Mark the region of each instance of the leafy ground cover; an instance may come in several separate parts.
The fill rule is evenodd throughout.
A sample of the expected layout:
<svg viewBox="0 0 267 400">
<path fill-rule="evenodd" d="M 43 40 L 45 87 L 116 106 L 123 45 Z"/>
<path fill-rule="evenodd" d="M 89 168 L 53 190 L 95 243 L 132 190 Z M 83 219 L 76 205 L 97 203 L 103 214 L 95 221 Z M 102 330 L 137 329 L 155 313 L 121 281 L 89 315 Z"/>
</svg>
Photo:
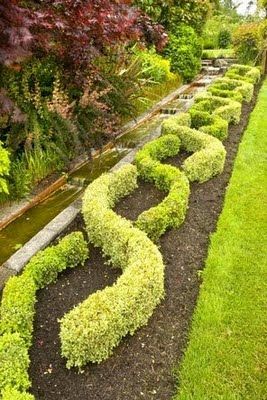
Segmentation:
<svg viewBox="0 0 267 400">
<path fill-rule="evenodd" d="M 180 374 L 180 392 L 175 399 L 184 400 L 218 399 L 223 400 L 262 400 L 266 398 L 267 388 L 266 362 L 267 358 L 266 333 L 267 322 L 266 307 L 267 276 L 266 253 L 267 244 L 266 235 L 266 211 L 263 207 L 267 185 L 265 160 L 267 148 L 266 132 L 267 128 L 266 106 L 267 102 L 267 80 L 265 80 L 256 106 L 252 114 L 235 163 L 234 171 L 226 197 L 224 208 L 215 233 L 212 238 L 205 269 L 203 273 L 203 283 L 198 304 L 193 321 L 190 343 L 183 362 Z"/>
</svg>

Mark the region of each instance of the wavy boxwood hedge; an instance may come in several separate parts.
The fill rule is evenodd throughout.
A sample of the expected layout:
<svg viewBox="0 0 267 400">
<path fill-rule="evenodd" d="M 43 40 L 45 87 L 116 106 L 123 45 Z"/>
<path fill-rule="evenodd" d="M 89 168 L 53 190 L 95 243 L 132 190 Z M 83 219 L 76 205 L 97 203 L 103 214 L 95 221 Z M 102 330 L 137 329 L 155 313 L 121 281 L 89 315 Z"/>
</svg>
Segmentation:
<svg viewBox="0 0 267 400">
<path fill-rule="evenodd" d="M 147 233 L 152 240 L 156 240 L 168 229 L 172 227 L 178 228 L 184 221 L 188 205 L 188 200 L 190 191 L 188 179 L 183 172 L 173 166 L 161 164 L 160 160 L 169 156 L 173 156 L 178 154 L 180 147 L 180 140 L 177 136 L 171 135 L 166 135 L 147 144 L 136 154 L 135 160 L 139 175 L 146 181 L 155 182 L 156 187 L 169 193 L 163 201 L 158 205 L 147 210 L 140 214 L 136 222 L 136 226 Z"/>
<path fill-rule="evenodd" d="M 34 400 L 34 396 L 26 392 L 19 392 L 18 390 L 11 388 L 6 388 L 2 393 L 2 400 Z"/>
<path fill-rule="evenodd" d="M 191 117 L 191 126 L 193 129 L 197 129 L 217 138 L 222 141 L 227 138 L 228 134 L 228 122 L 220 117 L 221 116 L 214 115 L 206 111 L 202 111 L 196 108 L 192 108 L 188 111 Z"/>
<path fill-rule="evenodd" d="M 256 67 L 252 67 L 247 65 L 233 64 L 228 70 L 225 74 L 225 76 L 232 79 L 245 80 L 245 81 L 250 83 L 255 84 L 259 82 L 261 74 L 260 75 L 260 70 Z"/>
<path fill-rule="evenodd" d="M 228 123 L 237 124 L 240 122 L 241 112 L 241 107 L 242 109 L 241 103 L 228 98 L 214 96 L 210 93 L 205 91 L 201 93 L 195 97 L 195 102 L 191 109 L 208 112 L 213 115 L 216 115 L 227 121 Z"/>
<path fill-rule="evenodd" d="M 225 98 L 229 98 L 233 100 L 237 101 L 241 103 L 243 102 L 243 98 L 242 94 L 238 91 L 234 91 L 229 89 L 223 89 L 224 86 L 217 84 L 219 85 L 214 86 L 212 85 L 207 88 L 207 91 L 211 93 L 214 96 Z"/>
<path fill-rule="evenodd" d="M 206 89 L 209 91 L 214 95 L 218 95 L 220 97 L 231 97 L 236 100 L 239 101 L 237 96 L 235 99 L 236 93 L 238 93 L 242 96 L 242 100 L 249 102 L 251 101 L 253 94 L 254 87 L 253 84 L 246 82 L 242 80 L 228 78 L 226 77 L 222 77 L 224 78 L 219 78 L 214 81 L 212 85 L 211 85 Z M 225 96 L 222 95 L 224 92 Z M 219 89 L 219 93 L 217 92 Z M 229 92 L 231 93 L 229 96 Z"/>
<path fill-rule="evenodd" d="M 23 275 L 33 278 L 38 289 L 42 288 L 53 282 L 57 279 L 58 274 L 67 268 L 73 268 L 80 264 L 83 264 L 88 256 L 88 249 L 81 232 L 75 232 L 61 239 L 58 245 L 49 247 L 35 255 L 25 267 Z"/>
<path fill-rule="evenodd" d="M 15 276 L 10 278 L 6 284 L 3 293 L 0 311 L 0 334 L 7 333 L 13 333 L 18 332 L 28 346 L 30 346 L 32 338 L 33 322 L 35 311 L 36 294 L 37 288 L 33 278 L 32 278 L 23 274 L 20 276 Z"/>
<path fill-rule="evenodd" d="M 13 388 L 19 390 L 25 391 L 30 387 L 30 383 L 27 371 L 30 363 L 28 352 L 28 347 L 25 342 L 18 333 L 6 333 L 0 337 L 0 393 L 6 388 Z"/>
<path fill-rule="evenodd" d="M 105 255 L 109 257 L 111 262 L 122 269 L 123 273 L 114 285 L 92 294 L 89 298 L 66 314 L 60 322 L 60 335 L 62 347 L 62 355 L 67 358 L 67 367 L 76 366 L 80 367 L 89 362 L 100 362 L 110 356 L 114 348 L 126 334 L 133 334 L 140 327 L 146 324 L 153 311 L 164 296 L 164 268 L 161 255 L 158 249 L 148 238 L 145 233 L 134 227 L 131 222 L 119 216 L 111 209 L 121 197 L 128 194 L 136 188 L 137 174 L 136 166 L 127 165 L 114 173 L 104 174 L 89 185 L 84 195 L 82 210 L 89 239 L 95 246 L 101 247 Z"/>
<path fill-rule="evenodd" d="M 186 175 L 190 181 L 204 182 L 223 171 L 225 161 L 226 153 L 224 146 L 218 139 L 214 137 L 186 126 L 181 126 L 175 117 L 171 117 L 163 123 L 162 135 L 168 134 L 168 127 L 170 126 L 171 131 L 177 135 L 181 142 L 181 148 L 193 154 L 186 159 L 183 164 L 182 167 Z"/>
<path fill-rule="evenodd" d="M 27 371 L 29 364 L 28 350 L 31 344 L 33 327 L 33 321 L 35 312 L 34 307 L 36 300 L 36 290 L 54 281 L 59 273 L 68 267 L 74 267 L 80 264 L 83 264 L 88 256 L 88 248 L 81 232 L 74 232 L 64 238 L 55 246 L 50 247 L 40 252 L 31 259 L 20 276 L 11 277 L 6 284 L 3 291 L 0 312 L 0 392 L 3 399 L 10 400 L 29 400 L 34 398 L 29 394 L 23 392 L 29 388 L 30 384 Z"/>
</svg>

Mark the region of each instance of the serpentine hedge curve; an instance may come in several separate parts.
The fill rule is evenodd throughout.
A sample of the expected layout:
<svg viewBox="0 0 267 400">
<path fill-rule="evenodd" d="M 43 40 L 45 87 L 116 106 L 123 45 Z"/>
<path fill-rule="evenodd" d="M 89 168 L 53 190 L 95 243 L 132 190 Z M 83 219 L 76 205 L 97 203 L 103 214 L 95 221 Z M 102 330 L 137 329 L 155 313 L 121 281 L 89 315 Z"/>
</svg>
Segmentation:
<svg viewBox="0 0 267 400">
<path fill-rule="evenodd" d="M 242 101 L 250 101 L 253 93 L 253 86 L 260 78 L 259 69 L 235 64 L 227 72 L 225 78 L 219 78 L 203 93 L 196 96 L 195 103 L 189 111 L 170 118 L 162 123 L 162 137 L 147 144 L 136 155 L 136 166 L 128 165 L 114 173 L 103 174 L 88 187 L 84 196 L 82 209 L 89 238 L 94 245 L 101 248 L 112 264 L 121 267 L 123 273 L 114 285 L 91 295 L 87 299 L 64 316 L 60 323 L 61 329 L 62 355 L 67 358 L 67 367 L 76 366 L 80 367 L 89 362 L 100 362 L 110 356 L 114 348 L 127 333 L 133 334 L 140 327 L 146 324 L 153 311 L 164 296 L 164 267 L 161 255 L 157 247 L 151 240 L 157 240 L 168 228 L 180 226 L 184 220 L 188 204 L 190 181 L 204 182 L 223 171 L 226 152 L 221 141 L 227 137 L 229 123 L 237 124 L 240 119 Z M 0 400 L 33 400 L 34 396 L 27 392 L 31 385 L 28 374 L 29 360 L 29 350 L 32 340 L 34 309 L 37 291 L 57 279 L 58 274 L 68 267 L 72 268 L 84 264 L 89 255 L 87 244 L 81 232 L 74 232 L 62 239 L 59 243 L 40 252 L 30 260 L 21 275 L 9 279 L 3 291 L 0 312 Z M 134 224 L 116 214 L 112 209 L 117 201 L 133 191 L 137 186 L 138 174 L 144 179 L 154 183 L 158 188 L 167 192 L 166 198 L 158 205 L 142 213 Z M 165 158 L 178 154 L 181 148 L 192 153 L 183 163 L 181 169 L 160 162 Z"/>
</svg>

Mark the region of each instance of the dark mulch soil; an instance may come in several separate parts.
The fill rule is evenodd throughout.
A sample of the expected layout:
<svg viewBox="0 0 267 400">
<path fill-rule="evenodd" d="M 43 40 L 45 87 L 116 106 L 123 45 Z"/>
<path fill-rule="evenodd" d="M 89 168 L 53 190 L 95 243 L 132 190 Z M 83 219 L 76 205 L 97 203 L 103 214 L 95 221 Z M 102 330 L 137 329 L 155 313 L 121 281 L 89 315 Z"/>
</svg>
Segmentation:
<svg viewBox="0 0 267 400">
<path fill-rule="evenodd" d="M 69 370 L 65 369 L 65 361 L 60 357 L 59 326 L 57 319 L 93 292 L 113 283 L 119 275 L 120 271 L 106 266 L 99 250 L 91 248 L 90 258 L 86 266 L 67 271 L 61 275 L 57 282 L 39 292 L 34 329 L 34 342 L 30 353 L 31 361 L 30 374 L 33 385 L 32 391 L 38 400 L 98 400 L 170 400 L 175 388 L 175 381 L 172 375 L 172 369 L 180 360 L 186 345 L 190 323 L 198 295 L 200 282 L 197 271 L 203 267 L 209 242 L 209 234 L 215 230 L 217 220 L 222 208 L 225 190 L 230 177 L 240 138 L 247 124 L 249 115 L 255 104 L 255 97 L 251 104 L 243 106 L 242 122 L 238 125 L 230 128 L 229 138 L 225 143 L 227 151 L 227 161 L 223 174 L 203 184 L 192 184 L 189 208 L 185 222 L 179 230 L 171 230 L 161 238 L 160 245 L 166 267 L 166 298 L 155 311 L 147 326 L 141 329 L 132 337 L 126 337 L 114 352 L 111 358 L 99 365 L 87 365 L 79 375 L 75 369 Z M 134 219 L 144 210 L 161 201 L 163 196 L 153 185 L 142 184 L 135 192 L 123 200 L 116 209 L 118 213 L 130 219 Z M 83 225 L 80 215 L 74 222 L 69 230 L 82 229 Z M 173 164 L 181 163 L 180 157 L 168 160 Z"/>
</svg>

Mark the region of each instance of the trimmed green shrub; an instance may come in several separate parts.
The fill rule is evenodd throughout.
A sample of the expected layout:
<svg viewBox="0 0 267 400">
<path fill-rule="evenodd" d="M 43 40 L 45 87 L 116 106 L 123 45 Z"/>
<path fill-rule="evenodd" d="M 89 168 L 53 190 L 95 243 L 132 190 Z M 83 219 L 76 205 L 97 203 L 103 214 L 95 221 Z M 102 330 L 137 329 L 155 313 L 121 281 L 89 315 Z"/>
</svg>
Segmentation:
<svg viewBox="0 0 267 400">
<path fill-rule="evenodd" d="M 37 289 L 33 279 L 29 276 L 22 275 L 20 276 L 11 277 L 6 284 L 3 291 L 0 312 L 0 334 L 7 333 L 13 333 L 18 332 L 28 346 L 31 344 L 33 325 L 33 320 L 35 312 L 34 307 L 36 300 L 35 294 Z"/>
<path fill-rule="evenodd" d="M 177 115 L 176 115 L 171 118 L 168 118 L 162 122 L 161 129 L 162 134 L 175 134 L 175 133 L 177 129 L 177 125 L 180 126 L 186 126 L 190 127 L 191 125 L 191 118 L 189 113 L 181 113 Z"/>
<path fill-rule="evenodd" d="M 133 227 L 131 223 L 118 215 L 110 209 L 118 199 L 132 191 L 136 187 L 137 171 L 135 166 L 127 165 L 116 172 L 103 175 L 88 186 L 84 196 L 82 209 L 89 238 L 92 243 L 98 247 L 102 247 L 104 254 L 109 257 L 113 264 L 122 268 L 124 272 L 112 287 L 106 287 L 103 291 L 98 291 L 63 317 L 60 323 L 60 335 L 62 346 L 62 355 L 67 358 L 67 367 L 76 366 L 80 367 L 89 362 L 100 362 L 110 356 L 114 348 L 127 333 L 133 334 L 140 327 L 146 324 L 154 309 L 164 296 L 164 268 L 161 255 L 157 248 L 148 238 L 145 233 Z M 114 186 L 118 190 L 117 194 Z"/>
<path fill-rule="evenodd" d="M 227 90 L 220 88 L 217 84 L 215 88 L 215 86 L 209 86 L 207 89 L 207 91 L 211 93 L 214 96 L 226 98 L 229 98 L 239 102 L 242 103 L 243 99 L 243 97 L 240 92 L 229 90 Z"/>
<path fill-rule="evenodd" d="M 181 141 L 181 148 L 193 154 L 186 159 L 183 164 L 182 167 L 186 175 L 190 181 L 204 182 L 223 171 L 225 161 L 226 153 L 224 146 L 217 138 L 191 128 L 184 126 L 180 126 L 177 124 L 177 129 L 176 134 Z"/>
<path fill-rule="evenodd" d="M 164 50 L 164 55 L 171 60 L 171 68 L 173 72 L 178 73 L 182 76 L 183 80 L 187 82 L 192 80 L 200 70 L 201 65 L 200 61 L 201 57 L 202 49 L 201 41 L 195 32 L 193 28 L 184 24 L 180 24 L 175 27 L 175 30 L 169 36 L 169 41 L 167 45 Z"/>
<path fill-rule="evenodd" d="M 168 135 L 152 141 L 143 146 L 143 148 L 137 153 L 135 157 L 135 161 L 138 170 L 138 174 L 145 180 L 149 182 L 154 182 L 158 189 L 166 191 L 169 191 L 172 185 L 179 177 L 179 172 L 178 168 L 166 165 L 162 165 L 159 161 L 165 158 L 176 155 L 178 154 L 180 147 L 180 142 L 179 138 L 173 135 Z"/>
<path fill-rule="evenodd" d="M 85 192 L 83 199 L 83 213 L 88 233 L 90 229 L 89 241 L 98 247 L 101 247 L 104 254 L 109 257 L 112 264 L 120 267 L 123 269 L 127 267 L 128 263 L 128 256 L 125 245 L 125 229 L 132 227 L 132 223 L 125 219 L 116 217 L 118 216 L 111 210 L 121 198 L 131 193 L 137 186 L 137 168 L 129 164 L 115 173 L 109 173 L 103 174 L 97 179 L 91 183 Z M 114 225 L 114 233 L 111 229 L 104 232 L 108 221 L 99 221 L 99 217 L 96 211 L 99 206 L 99 212 L 106 210 L 110 211 L 108 216 L 110 223 Z M 87 204 L 92 204 L 92 210 L 88 210 Z M 108 241 L 107 239 L 108 232 L 110 236 Z M 96 217 L 95 223 L 92 219 Z M 89 214 L 91 218 L 89 221 Z M 116 241 L 113 240 L 115 236 Z"/>
<path fill-rule="evenodd" d="M 61 240 L 57 245 L 40 252 L 29 262 L 20 276 L 11 277 L 6 284 L 3 292 L 0 311 L 0 354 L 0 394 L 3 389 L 2 393 L 3 399 L 10 400 L 30 400 L 34 397 L 26 393 L 21 393 L 15 390 L 25 391 L 30 385 L 27 372 L 29 364 L 28 350 L 31 344 L 33 325 L 33 320 L 35 312 L 34 307 L 36 300 L 36 290 L 55 280 L 58 273 L 69 267 L 73 267 L 84 262 L 88 255 L 88 251 L 86 243 L 81 232 L 74 232 Z"/>
<path fill-rule="evenodd" d="M 258 68 L 249 66 L 247 65 L 233 64 L 228 70 L 225 74 L 226 77 L 233 79 L 241 79 L 253 84 L 257 83 L 260 79 L 260 71 Z"/>
<path fill-rule="evenodd" d="M 26 390 L 30 387 L 30 383 L 27 372 L 30 362 L 28 354 L 28 350 L 27 346 L 23 340 L 18 333 L 8 333 L 0 336 L 0 394 L 3 389 L 8 388 L 14 388 L 22 391 Z"/>
<path fill-rule="evenodd" d="M 217 115 L 213 115 L 205 111 L 201 111 L 196 108 L 191 108 L 189 111 L 191 118 L 191 127 L 209 134 L 217 138 L 222 141 L 227 138 L 228 134 L 228 122 Z"/>
<path fill-rule="evenodd" d="M 189 192 L 190 192 L 188 181 L 184 173 L 179 171 L 180 177 L 172 186 L 168 195 L 160 204 L 147 210 L 140 214 L 136 222 L 136 226 L 140 229 L 146 232 L 149 237 L 153 240 L 158 240 L 161 235 L 164 234 L 167 229 L 172 228 L 178 228 L 184 221 L 188 205 Z"/>
<path fill-rule="evenodd" d="M 58 274 L 67 268 L 73 268 L 81 264 L 83 264 L 88 256 L 88 249 L 81 232 L 74 232 L 65 237 L 55 246 L 50 247 L 40 252 L 32 258 L 25 268 L 24 272 L 24 276 L 29 276 L 33 278 L 38 289 L 42 288 L 56 280 Z"/>
<path fill-rule="evenodd" d="M 222 90 L 226 90 L 234 92 L 237 92 L 241 94 L 244 101 L 249 102 L 251 101 L 253 94 L 254 87 L 253 84 L 243 81 L 235 79 L 232 79 L 225 77 L 221 78 L 217 78 L 215 82 L 206 90 L 211 91 L 210 89 L 213 88 Z"/>
<path fill-rule="evenodd" d="M 24 392 L 20 392 L 15 389 L 11 388 L 7 388 L 9 389 L 5 389 L 2 393 L 2 400 L 34 400 L 34 396 L 28 393 Z"/>
<path fill-rule="evenodd" d="M 241 112 L 242 107 L 240 103 L 231 99 L 213 96 L 208 92 L 204 92 L 203 96 L 199 96 L 195 99 L 195 103 L 191 109 L 208 112 L 214 115 L 216 115 L 227 121 L 229 123 L 237 124 L 240 122 Z"/>
<path fill-rule="evenodd" d="M 180 146 L 180 139 L 173 135 L 165 135 L 145 145 L 136 155 L 135 161 L 138 169 L 139 174 L 144 180 L 152 182 L 160 189 L 169 192 L 167 196 L 160 204 L 145 211 L 139 216 L 136 222 L 136 226 L 140 229 L 146 232 L 149 237 L 153 240 L 157 240 L 166 230 L 172 227 L 179 227 L 184 221 L 188 204 L 189 192 L 190 192 L 188 180 L 183 172 L 179 171 L 179 169 L 169 165 L 162 165 L 159 161 L 166 157 L 178 154 Z M 182 122 L 189 120 L 187 119 L 181 119 Z"/>
</svg>

